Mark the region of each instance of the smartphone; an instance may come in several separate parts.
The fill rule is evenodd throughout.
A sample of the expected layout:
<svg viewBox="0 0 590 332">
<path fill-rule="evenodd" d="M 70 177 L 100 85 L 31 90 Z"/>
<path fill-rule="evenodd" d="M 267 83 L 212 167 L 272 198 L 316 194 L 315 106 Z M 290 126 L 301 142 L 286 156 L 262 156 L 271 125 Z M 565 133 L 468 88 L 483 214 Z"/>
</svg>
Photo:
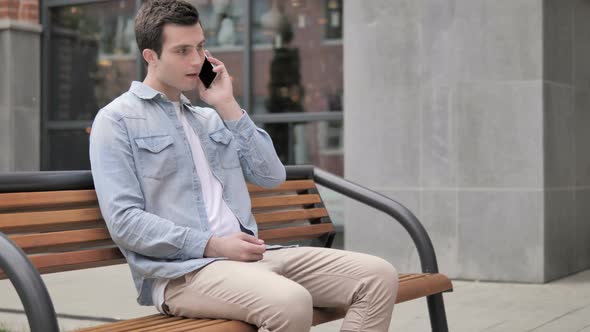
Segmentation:
<svg viewBox="0 0 590 332">
<path fill-rule="evenodd" d="M 216 74 L 213 70 L 213 66 L 205 56 L 205 59 L 201 69 L 199 75 L 200 80 L 203 82 L 204 86 L 208 89 L 215 78 Z"/>
</svg>

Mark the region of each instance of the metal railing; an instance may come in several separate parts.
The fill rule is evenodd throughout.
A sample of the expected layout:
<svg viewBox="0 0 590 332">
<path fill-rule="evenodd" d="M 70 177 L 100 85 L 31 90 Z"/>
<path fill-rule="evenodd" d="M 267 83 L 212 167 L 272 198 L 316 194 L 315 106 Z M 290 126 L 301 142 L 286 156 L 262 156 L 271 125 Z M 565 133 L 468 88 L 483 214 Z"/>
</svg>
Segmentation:
<svg viewBox="0 0 590 332">
<path fill-rule="evenodd" d="M 59 332 L 56 314 L 51 299 L 44 283 L 40 275 L 24 252 L 2 233 L 0 233 L 0 267 L 14 286 L 25 310 L 31 332 Z"/>
</svg>

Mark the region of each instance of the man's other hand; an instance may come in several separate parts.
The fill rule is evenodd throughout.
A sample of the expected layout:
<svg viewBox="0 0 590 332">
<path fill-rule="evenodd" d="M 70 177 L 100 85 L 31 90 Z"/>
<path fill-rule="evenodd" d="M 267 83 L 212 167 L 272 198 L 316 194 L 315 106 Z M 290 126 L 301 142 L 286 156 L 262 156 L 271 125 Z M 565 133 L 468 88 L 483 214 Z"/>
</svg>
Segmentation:
<svg viewBox="0 0 590 332">
<path fill-rule="evenodd" d="M 207 257 L 225 257 L 231 260 L 249 262 L 262 260 L 264 251 L 266 251 L 264 241 L 255 237 L 242 232 L 231 234 L 231 235 L 220 237 L 211 237 L 205 249 L 204 256 Z"/>
</svg>

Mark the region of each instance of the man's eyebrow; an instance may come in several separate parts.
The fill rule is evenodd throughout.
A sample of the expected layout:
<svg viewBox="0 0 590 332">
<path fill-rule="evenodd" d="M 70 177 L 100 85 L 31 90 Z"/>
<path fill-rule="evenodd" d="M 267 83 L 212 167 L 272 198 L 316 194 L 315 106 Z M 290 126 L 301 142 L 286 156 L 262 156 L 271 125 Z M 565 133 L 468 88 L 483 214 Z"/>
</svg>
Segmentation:
<svg viewBox="0 0 590 332">
<path fill-rule="evenodd" d="M 193 47 L 193 45 L 189 44 L 180 44 L 172 47 L 173 49 L 188 48 Z M 202 41 L 197 44 L 197 45 L 201 45 L 205 43 L 206 41 L 204 38 Z"/>
</svg>

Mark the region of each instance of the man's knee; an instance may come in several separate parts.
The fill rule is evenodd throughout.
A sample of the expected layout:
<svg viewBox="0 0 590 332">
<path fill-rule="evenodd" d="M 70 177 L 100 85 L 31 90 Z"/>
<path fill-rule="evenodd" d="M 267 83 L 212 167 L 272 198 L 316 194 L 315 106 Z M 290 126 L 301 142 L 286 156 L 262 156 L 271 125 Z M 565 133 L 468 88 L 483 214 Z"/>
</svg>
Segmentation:
<svg viewBox="0 0 590 332">
<path fill-rule="evenodd" d="M 379 257 L 375 257 L 368 262 L 367 270 L 371 277 L 379 286 L 383 290 L 396 293 L 399 286 L 399 278 L 398 273 L 394 266 L 387 261 Z"/>
<path fill-rule="evenodd" d="M 274 301 L 274 305 L 277 311 L 280 310 L 280 315 L 286 318 L 295 319 L 311 320 L 311 316 L 313 315 L 313 303 L 311 294 L 303 287 L 294 283 L 285 289 L 277 290 L 277 295 Z"/>
<path fill-rule="evenodd" d="M 272 312 L 265 324 L 270 331 L 308 331 L 312 324 L 313 312 L 313 303 L 311 294 L 305 288 L 300 285 L 295 283 L 291 283 L 286 287 L 277 290 L 276 294 L 270 301 L 269 311 Z"/>
</svg>

